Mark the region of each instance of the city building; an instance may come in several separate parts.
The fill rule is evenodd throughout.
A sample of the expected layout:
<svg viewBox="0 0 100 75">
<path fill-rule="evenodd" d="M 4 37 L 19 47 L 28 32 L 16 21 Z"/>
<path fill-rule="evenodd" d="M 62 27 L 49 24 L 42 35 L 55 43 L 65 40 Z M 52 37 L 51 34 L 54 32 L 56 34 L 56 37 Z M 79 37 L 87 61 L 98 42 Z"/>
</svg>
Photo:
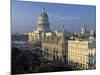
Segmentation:
<svg viewBox="0 0 100 75">
<path fill-rule="evenodd" d="M 16 34 L 12 34 L 11 37 L 12 42 L 15 41 L 29 41 L 28 35 L 29 36 L 27 33 L 19 33 L 21 34 L 17 33 Z"/>
<path fill-rule="evenodd" d="M 96 51 L 95 53 L 96 49 L 95 44 L 92 40 L 92 43 L 91 40 L 87 40 L 83 39 L 81 40 L 78 39 L 74 40 L 69 40 L 68 43 L 68 64 L 73 65 L 81 69 L 91 69 L 89 66 L 91 63 L 92 60 L 93 62 L 91 66 L 95 65 L 95 61 L 96 57 L 95 59 L 96 56 L 95 55 Z M 93 57 L 90 56 L 93 55 Z"/>
<path fill-rule="evenodd" d="M 75 34 L 69 33 L 65 31 L 64 27 L 62 27 L 62 30 L 58 32 L 59 31 L 52 32 L 54 31 L 50 30 L 50 26 L 48 14 L 45 12 L 45 8 L 42 8 L 42 11 L 38 18 L 37 25 L 37 29 L 35 31 L 31 32 L 28 33 L 29 37 L 29 42 L 32 43 L 41 42 L 41 48 L 43 52 L 43 56 L 49 60 L 54 62 L 57 63 L 68 64 L 78 69 L 95 69 L 96 67 L 96 41 L 94 35 L 95 35 L 94 31 L 88 31 L 85 26 L 86 25 L 82 25 L 81 30 L 80 28 L 80 32 L 76 33 L 75 31 Z"/>
<path fill-rule="evenodd" d="M 37 29 L 35 31 L 31 32 L 29 32 L 29 41 L 31 42 L 36 41 L 40 41 L 42 38 L 43 33 L 47 33 L 50 32 L 50 26 L 47 13 L 45 12 L 45 8 L 42 8 L 42 12 L 40 14 L 38 18 L 37 25 Z"/>
</svg>

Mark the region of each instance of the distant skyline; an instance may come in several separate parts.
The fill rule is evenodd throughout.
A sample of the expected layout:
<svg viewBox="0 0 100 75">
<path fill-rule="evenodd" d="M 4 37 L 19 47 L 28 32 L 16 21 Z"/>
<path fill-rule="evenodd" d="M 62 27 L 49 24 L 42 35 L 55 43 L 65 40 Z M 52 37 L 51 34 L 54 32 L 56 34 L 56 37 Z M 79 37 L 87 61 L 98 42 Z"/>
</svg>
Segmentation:
<svg viewBox="0 0 100 75">
<path fill-rule="evenodd" d="M 83 25 L 81 24 L 85 24 L 86 28 L 89 30 L 95 30 L 96 26 L 96 7 L 94 6 L 85 5 L 81 5 L 65 4 L 50 3 L 36 2 L 20 1 L 12 0 L 11 6 L 12 4 L 11 17 L 12 20 L 11 25 L 11 32 L 14 33 L 25 33 L 33 31 L 36 29 L 36 25 L 39 14 L 40 16 L 41 10 L 44 7 L 49 17 L 50 26 L 51 30 L 55 30 L 56 29 L 61 30 L 61 27 L 64 26 L 66 31 L 70 31 L 74 32 L 75 31 L 79 31 L 79 28 Z"/>
</svg>

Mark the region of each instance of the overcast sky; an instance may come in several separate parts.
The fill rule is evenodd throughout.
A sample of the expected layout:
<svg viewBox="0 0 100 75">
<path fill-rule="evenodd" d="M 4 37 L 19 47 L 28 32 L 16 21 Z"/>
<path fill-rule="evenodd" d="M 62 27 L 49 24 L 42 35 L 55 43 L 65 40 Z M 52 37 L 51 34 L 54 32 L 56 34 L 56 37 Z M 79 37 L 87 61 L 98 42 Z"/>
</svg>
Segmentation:
<svg viewBox="0 0 100 75">
<path fill-rule="evenodd" d="M 85 24 L 87 29 L 90 30 L 95 30 L 96 22 L 96 7 L 94 6 L 88 6 L 80 5 L 64 4 L 48 3 L 31 2 L 18 1 L 12 0 L 12 4 L 11 2 L 12 7 L 10 8 L 12 8 L 11 13 L 12 13 L 11 16 L 12 19 L 11 24 L 11 29 L 12 33 L 24 33 L 32 31 L 35 29 L 36 29 L 36 24 L 38 17 L 41 12 L 41 9 L 44 7 L 49 17 L 50 26 L 52 30 L 58 29 L 59 31 L 63 25 L 64 26 L 67 32 L 68 31 L 79 31 L 80 26 L 83 24 Z"/>
</svg>

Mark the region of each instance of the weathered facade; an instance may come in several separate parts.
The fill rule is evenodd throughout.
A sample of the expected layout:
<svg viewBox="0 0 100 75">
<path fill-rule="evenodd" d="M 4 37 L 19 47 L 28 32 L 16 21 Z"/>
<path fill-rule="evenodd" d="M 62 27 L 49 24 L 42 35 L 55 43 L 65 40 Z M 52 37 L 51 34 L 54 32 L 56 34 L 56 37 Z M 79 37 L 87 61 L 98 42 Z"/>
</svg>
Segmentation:
<svg viewBox="0 0 100 75">
<path fill-rule="evenodd" d="M 61 43 L 61 40 L 63 39 L 59 38 L 53 38 L 55 39 L 48 37 L 50 38 L 47 38 L 43 39 L 42 45 L 42 49 L 44 54 L 43 54 L 47 59 L 57 61 L 57 63 L 59 62 L 71 65 L 71 66 L 76 67 L 80 69 L 95 69 L 96 67 L 95 68 L 96 60 L 95 61 L 96 54 L 95 56 L 96 52 L 95 53 L 96 49 L 97 48 L 90 48 L 89 45 L 90 44 L 88 40 L 67 40 L 67 39 L 63 42 L 65 43 Z"/>
<path fill-rule="evenodd" d="M 54 32 L 50 30 L 50 26 L 47 13 L 46 13 L 44 8 L 43 7 L 42 12 L 39 17 L 37 23 L 37 30 L 32 32 L 29 32 L 29 42 L 31 42 L 31 43 L 35 41 L 41 41 L 41 47 L 43 51 L 43 56 L 49 60 L 54 62 L 57 63 L 69 64 L 70 65 L 73 67 L 80 69 L 93 69 L 97 67 L 95 67 L 96 63 L 95 64 L 96 60 L 96 48 L 95 46 L 96 42 L 95 42 L 94 43 L 95 44 L 91 44 L 94 42 L 91 42 L 90 41 L 97 41 L 92 39 L 96 39 L 94 37 L 94 32 L 92 31 L 90 36 L 90 32 L 88 31 L 87 30 L 84 25 L 82 27 L 80 32 L 79 33 L 75 33 L 75 37 L 74 34 L 67 33 L 64 29 L 64 28 L 63 26 L 62 31 L 58 32 Z"/>
</svg>

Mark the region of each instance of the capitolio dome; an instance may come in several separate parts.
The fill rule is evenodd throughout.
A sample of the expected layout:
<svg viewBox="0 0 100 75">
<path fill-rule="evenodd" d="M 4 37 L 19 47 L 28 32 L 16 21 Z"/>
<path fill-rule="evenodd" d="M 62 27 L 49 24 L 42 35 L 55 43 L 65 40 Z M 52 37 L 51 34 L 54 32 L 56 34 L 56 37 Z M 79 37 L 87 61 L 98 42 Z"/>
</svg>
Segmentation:
<svg viewBox="0 0 100 75">
<path fill-rule="evenodd" d="M 42 8 L 42 12 L 40 14 L 38 18 L 37 25 L 37 30 L 39 31 L 46 32 L 50 31 L 50 27 L 48 19 L 48 16 L 46 12 L 45 13 L 45 8 Z"/>
</svg>

